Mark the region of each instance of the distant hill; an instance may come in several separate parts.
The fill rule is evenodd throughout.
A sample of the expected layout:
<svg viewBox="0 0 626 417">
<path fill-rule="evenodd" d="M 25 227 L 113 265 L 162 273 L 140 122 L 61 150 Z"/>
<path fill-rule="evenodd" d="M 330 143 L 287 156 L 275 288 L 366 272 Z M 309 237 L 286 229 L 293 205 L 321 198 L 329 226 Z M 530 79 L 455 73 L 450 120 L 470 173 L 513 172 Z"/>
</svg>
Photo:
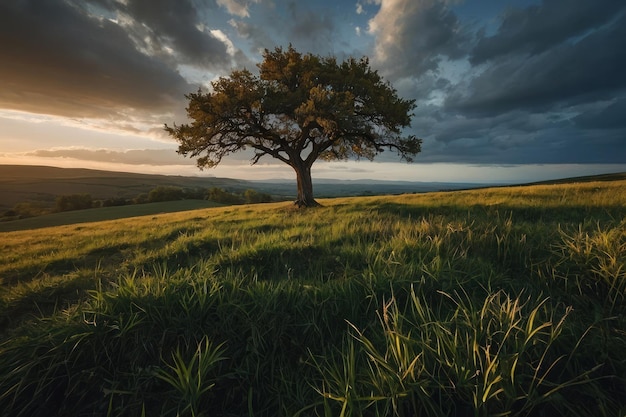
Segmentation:
<svg viewBox="0 0 626 417">
<path fill-rule="evenodd" d="M 186 188 L 204 188 L 219 187 L 231 192 L 241 192 L 247 189 L 252 189 L 286 199 L 294 198 L 296 193 L 296 180 L 283 180 L 249 181 L 215 177 L 199 177 L 143 174 L 75 168 L 62 168 L 43 166 L 11 165 L 0 165 L 0 211 L 11 209 L 18 203 L 30 201 L 47 203 L 53 205 L 57 196 L 62 195 L 88 193 L 95 199 L 122 198 L 133 198 L 142 193 L 146 193 L 158 186 L 174 186 Z M 318 198 L 329 197 L 411 193 L 476 187 L 476 184 L 366 180 L 336 180 L 314 179 L 315 194 Z"/>
<path fill-rule="evenodd" d="M 621 173 L 604 174 L 585 176 L 564 178 L 562 179 L 549 180 L 530 183 L 526 185 L 544 185 L 557 184 L 580 183 L 586 182 L 609 181 L 626 180 L 626 172 Z"/>
<path fill-rule="evenodd" d="M 317 179 L 313 178 L 314 193 L 316 198 L 350 197 L 355 196 L 380 195 L 432 192 L 434 191 L 453 190 L 471 188 L 475 188 L 483 185 L 472 183 L 424 182 L 381 180 L 368 179 L 350 180 Z M 261 180 L 257 181 L 252 181 L 253 188 L 257 188 L 265 192 L 276 195 L 294 195 L 296 188 L 296 184 L 295 180 Z"/>
<path fill-rule="evenodd" d="M 6 210 L 11 208 L 18 202 L 33 201 L 53 204 L 57 196 L 62 195 L 88 193 L 95 199 L 120 198 L 133 198 L 142 193 L 146 193 L 158 186 L 174 186 L 188 188 L 200 187 L 204 188 L 219 187 L 233 191 L 242 191 L 251 187 L 248 182 L 225 178 L 209 177 L 192 177 L 143 174 L 71 168 L 62 168 L 41 166 L 0 165 L 0 210 Z"/>
<path fill-rule="evenodd" d="M 296 190 L 295 180 L 271 180 L 249 181 L 215 177 L 183 176 L 144 174 L 75 168 L 61 168 L 45 166 L 10 165 L 0 165 L 0 211 L 10 210 L 19 202 L 42 202 L 52 206 L 57 196 L 62 195 L 88 193 L 95 199 L 122 198 L 133 198 L 142 193 L 147 193 L 157 186 L 173 186 L 187 188 L 206 188 L 219 187 L 231 192 L 242 192 L 249 188 L 283 199 L 295 198 Z M 315 196 L 321 198 L 392 194 L 414 193 L 487 187 L 506 184 L 491 184 L 391 181 L 369 179 L 365 180 L 314 179 Z M 626 173 L 616 173 L 536 182 L 527 185 L 546 184 L 558 184 L 597 181 L 608 181 L 626 179 Z"/>
</svg>

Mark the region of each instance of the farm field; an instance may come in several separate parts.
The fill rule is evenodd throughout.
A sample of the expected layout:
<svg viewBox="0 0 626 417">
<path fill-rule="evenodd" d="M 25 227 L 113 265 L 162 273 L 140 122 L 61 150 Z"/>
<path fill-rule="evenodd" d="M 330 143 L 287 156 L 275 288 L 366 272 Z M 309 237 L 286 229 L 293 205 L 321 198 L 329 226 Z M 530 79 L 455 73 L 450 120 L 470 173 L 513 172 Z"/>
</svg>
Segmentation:
<svg viewBox="0 0 626 417">
<path fill-rule="evenodd" d="M 179 200 L 175 201 L 149 203 L 115 207 L 105 207 L 56 213 L 6 222 L 0 222 L 0 232 L 28 230 L 64 225 L 70 225 L 89 222 L 95 222 L 150 215 L 162 213 L 168 213 L 220 206 L 222 205 L 206 200 Z"/>
<path fill-rule="evenodd" d="M 0 233 L 0 416 L 100 415 L 121 416 L 549 416 L 625 416 L 626 408 L 626 179 L 389 196 L 321 199 L 322 207 L 298 211 L 289 202 L 220 207 Z"/>
<path fill-rule="evenodd" d="M 176 187 L 188 189 L 206 189 L 215 187 L 242 194 L 247 188 L 271 194 L 275 201 L 291 200 L 296 189 L 295 180 L 268 180 L 250 181 L 225 178 L 140 174 L 73 168 L 62 168 L 43 166 L 0 165 L 0 213 L 12 209 L 18 204 L 25 203 L 46 208 L 54 207 L 56 198 L 63 195 L 88 194 L 96 200 L 117 199 L 132 199 L 143 193 L 148 193 L 156 187 Z M 316 195 L 323 197 L 328 197 L 412 193 L 476 187 L 476 184 L 453 183 L 390 181 L 345 181 L 320 179 L 316 183 Z M 0 231 L 9 231 L 5 228 Z"/>
<path fill-rule="evenodd" d="M 248 182 L 224 178 L 206 177 L 192 177 L 157 175 L 140 174 L 73 168 L 63 168 L 40 166 L 0 165 L 0 211 L 12 208 L 16 203 L 27 202 L 38 202 L 43 204 L 54 205 L 55 200 L 59 195 L 88 193 L 95 199 L 118 198 L 127 198 L 131 199 L 142 193 L 147 193 L 152 189 L 159 186 L 190 187 L 218 187 L 245 190 Z"/>
</svg>

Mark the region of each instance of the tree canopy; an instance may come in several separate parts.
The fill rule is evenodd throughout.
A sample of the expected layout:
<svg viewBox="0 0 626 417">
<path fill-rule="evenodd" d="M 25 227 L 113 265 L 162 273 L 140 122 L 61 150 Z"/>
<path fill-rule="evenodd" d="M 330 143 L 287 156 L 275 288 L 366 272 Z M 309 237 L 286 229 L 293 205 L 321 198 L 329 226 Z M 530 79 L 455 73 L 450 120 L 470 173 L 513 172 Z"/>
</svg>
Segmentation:
<svg viewBox="0 0 626 417">
<path fill-rule="evenodd" d="M 401 158 L 410 163 L 421 150 L 421 139 L 414 136 L 402 136 L 402 130 L 410 125 L 415 101 L 400 98 L 394 88 L 375 71 L 371 69 L 367 58 L 358 59 L 350 58 L 340 63 L 334 58 L 300 53 L 291 46 L 287 49 L 265 50 L 257 75 L 246 69 L 233 71 L 228 77 L 222 77 L 212 83 L 212 91 L 191 93 L 185 96 L 190 101 L 186 111 L 191 123 L 164 127 L 166 131 L 179 142 L 178 153 L 195 158 L 199 168 L 216 167 L 226 155 L 246 149 L 253 149 L 252 165 L 256 163 L 264 156 L 269 155 L 292 167 L 296 173 L 298 192 L 296 203 L 300 206 L 315 206 L 310 169 L 316 160 L 341 160 L 365 158 L 371 160 L 386 149 L 396 151 Z"/>
</svg>

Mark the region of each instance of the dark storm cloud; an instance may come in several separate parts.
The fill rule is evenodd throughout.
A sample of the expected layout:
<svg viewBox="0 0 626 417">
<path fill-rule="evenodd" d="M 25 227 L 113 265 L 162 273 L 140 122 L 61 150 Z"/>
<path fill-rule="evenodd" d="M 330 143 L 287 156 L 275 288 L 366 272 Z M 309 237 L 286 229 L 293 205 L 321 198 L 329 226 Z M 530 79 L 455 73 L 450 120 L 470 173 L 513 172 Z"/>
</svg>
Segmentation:
<svg viewBox="0 0 626 417">
<path fill-rule="evenodd" d="M 602 130 L 609 129 L 626 129 L 626 97 L 621 97 L 608 105 L 593 109 L 583 112 L 574 118 L 574 121 L 578 127 L 585 129 L 598 129 Z M 624 137 L 624 145 L 626 148 L 626 137 Z"/>
<path fill-rule="evenodd" d="M 322 44 L 325 50 L 334 42 L 335 25 L 334 16 L 327 10 L 314 10 L 300 8 L 298 3 L 293 2 L 289 4 L 289 28 L 290 38 L 295 44 L 304 45 L 308 45 L 308 49 L 318 49 Z"/>
<path fill-rule="evenodd" d="M 445 2 L 434 0 L 415 1 L 411 0 L 399 0 L 386 6 L 384 2 L 381 10 L 370 22 L 369 32 L 377 36 L 375 57 L 378 65 L 382 66 L 391 79 L 396 79 L 409 76 L 414 77 L 419 77 L 430 71 L 438 71 L 439 65 L 443 58 L 455 59 L 460 58 L 465 54 L 465 46 L 468 39 L 457 16 Z"/>
<path fill-rule="evenodd" d="M 598 29 L 590 27 L 586 30 L 591 32 L 579 40 L 564 42 L 545 51 L 534 55 L 527 53 L 502 56 L 489 62 L 483 73 L 471 80 L 466 90 L 459 89 L 456 93 L 448 97 L 446 104 L 449 108 L 470 113 L 497 114 L 515 109 L 526 109 L 536 111 L 544 111 L 588 101 L 614 98 L 616 94 L 622 94 L 626 86 L 626 77 L 623 76 L 626 65 L 626 14 L 622 13 L 619 18 Z"/>
<path fill-rule="evenodd" d="M 148 51 L 151 55 L 155 55 L 164 60 L 173 59 L 176 63 L 193 65 L 205 69 L 220 71 L 229 69 L 232 63 L 227 44 L 205 27 L 205 21 L 219 19 L 213 17 L 218 15 L 216 4 L 212 1 L 199 3 L 192 0 L 130 0 L 123 2 L 108 0 L 82 0 L 98 6 L 113 16 L 120 16 L 121 24 L 139 48 Z"/>
<path fill-rule="evenodd" d="M 492 163 L 513 164 L 538 163 L 622 163 L 626 158 L 626 142 L 623 129 L 616 128 L 608 132 L 604 130 L 591 130 L 591 125 L 584 130 L 565 115 L 516 110 L 489 117 L 476 117 L 448 114 L 442 109 L 430 109 L 431 115 L 426 111 L 414 118 L 416 134 L 425 136 L 423 150 L 418 159 L 423 162 L 456 162 L 486 164 Z M 616 109 L 593 113 L 593 123 L 610 119 L 621 109 L 616 105 Z"/>
<path fill-rule="evenodd" d="M 336 7 L 330 2 L 304 2 L 289 0 L 277 0 L 267 4 L 254 15 L 254 25 L 244 26 L 240 28 L 254 34 L 255 38 L 253 42 L 258 49 L 272 49 L 277 46 L 287 47 L 291 43 L 299 52 L 323 55 L 331 54 L 339 57 L 343 50 L 350 47 L 349 43 L 352 33 L 347 34 L 351 29 L 351 25 L 346 25 L 347 16 L 343 15 L 342 7 Z M 342 21 L 342 17 L 346 18 Z"/>
<path fill-rule="evenodd" d="M 431 136 L 439 142 L 447 144 L 457 141 L 471 141 L 476 145 L 478 141 L 485 146 L 504 149 L 524 146 L 534 141 L 536 137 L 536 133 L 548 123 L 546 116 L 519 111 L 515 111 L 491 118 L 451 117 L 445 114 L 441 117 L 442 121 L 436 128 Z"/>
<path fill-rule="evenodd" d="M 518 164 L 539 163 L 543 164 L 584 163 L 601 163 L 623 164 L 626 159 L 626 147 L 623 134 L 599 135 L 595 132 L 584 133 L 572 127 L 568 128 L 563 127 L 553 128 L 546 127 L 540 131 L 529 134 L 503 129 L 487 136 L 467 135 L 449 142 L 444 142 L 430 138 L 425 140 L 423 144 L 423 151 L 419 156 L 420 162 L 456 162 L 480 164 Z"/>
<path fill-rule="evenodd" d="M 239 36 L 248 40 L 251 44 L 251 52 L 255 54 L 264 49 L 271 49 L 276 44 L 264 26 L 254 24 L 246 21 L 231 19 L 229 22 L 231 26 L 235 28 Z"/>
<path fill-rule="evenodd" d="M 486 29 L 476 30 L 466 26 L 448 32 L 459 34 L 475 33 L 473 40 L 463 36 L 451 37 L 451 42 L 466 46 L 466 53 L 458 62 L 465 62 L 465 70 L 443 83 L 438 74 L 444 64 L 440 58 L 458 59 L 459 55 L 444 53 L 456 49 L 451 46 L 443 50 L 432 44 L 423 51 L 426 62 L 436 66 L 425 74 L 418 70 L 407 73 L 399 85 L 414 86 L 403 91 L 419 92 L 418 103 L 427 103 L 439 96 L 443 105 L 418 115 L 414 121 L 416 133 L 425 137 L 421 161 L 453 161 L 479 163 L 622 163 L 626 158 L 626 83 L 626 3 L 614 0 L 599 3 L 546 0 L 540 4 L 506 11 L 496 31 L 488 36 Z M 408 53 L 403 64 L 390 60 L 391 73 L 413 61 Z M 405 34 L 410 32 L 408 25 L 400 25 L 403 31 L 395 37 L 402 46 Z M 410 22 L 416 18 L 405 17 Z"/>
<path fill-rule="evenodd" d="M 250 45 L 250 51 L 260 60 L 259 52 L 265 49 L 271 50 L 278 46 L 286 47 L 291 43 L 299 52 L 317 54 L 325 56 L 331 54 L 342 60 L 348 56 L 363 56 L 365 51 L 357 51 L 350 42 L 354 36 L 354 26 L 345 23 L 350 21 L 354 12 L 352 7 L 346 8 L 323 2 L 298 2 L 290 0 L 275 0 L 277 1 L 261 3 L 263 7 L 256 7 L 252 15 L 253 19 L 230 19 L 229 24 L 236 29 L 238 35 L 248 41 Z"/>
<path fill-rule="evenodd" d="M 524 9 L 510 9 L 505 13 L 497 33 L 492 36 L 481 36 L 470 56 L 471 63 L 478 64 L 496 57 L 513 53 L 527 53 L 534 55 L 545 51 L 573 37 L 582 36 L 591 28 L 597 28 L 611 21 L 624 7 L 623 0 L 605 0 L 601 2 L 560 0 L 545 0 L 541 5 L 532 5 Z"/>
<path fill-rule="evenodd" d="M 36 112 L 79 117 L 118 117 L 120 108 L 151 109 L 164 110 L 191 88 L 177 72 L 160 61 L 138 51 L 126 32 L 118 25 L 106 19 L 89 16 L 85 11 L 62 1 L 26 0 L 0 3 L 0 107 Z"/>
<path fill-rule="evenodd" d="M 623 75 L 626 64 L 626 3 L 620 0 L 601 2 L 572 2 L 568 0 L 546 0 L 537 5 L 507 9 L 495 30 L 473 26 L 473 22 L 465 20 L 453 3 L 441 0 L 396 1 L 383 3 L 379 12 L 370 22 L 370 32 L 376 36 L 375 62 L 403 96 L 416 99 L 418 106 L 414 119 L 412 133 L 424 138 L 423 150 L 418 159 L 425 162 L 518 163 L 546 163 L 623 162 L 626 158 L 626 103 L 626 79 Z"/>
<path fill-rule="evenodd" d="M 179 64 L 188 64 L 203 70 L 218 72 L 228 70 L 236 62 L 247 62 L 245 56 L 229 49 L 227 39 L 202 26 L 198 12 L 192 3 L 186 0 L 131 0 L 124 2 L 105 0 L 76 1 L 72 0 L 17 0 L 0 3 L 0 107 L 31 112 L 66 116 L 116 119 L 124 117 L 128 109 L 163 112 L 182 107 L 184 94 L 197 89 L 185 80 L 179 71 Z M 205 8 L 202 13 L 210 13 L 211 8 Z"/>
<path fill-rule="evenodd" d="M 119 5 L 119 10 L 127 13 L 134 19 L 130 30 L 135 32 L 137 40 L 141 42 L 146 36 L 150 44 L 145 46 L 149 48 L 157 48 L 163 51 L 170 47 L 175 54 L 178 62 L 190 64 L 207 69 L 220 70 L 229 69 L 231 61 L 226 44 L 208 31 L 202 30 L 201 21 L 197 10 L 189 0 L 129 0 L 127 6 Z"/>
<path fill-rule="evenodd" d="M 291 44 L 301 52 L 344 57 L 369 55 L 373 67 L 392 83 L 402 97 L 417 101 L 411 133 L 425 139 L 420 161 L 489 163 L 622 162 L 626 159 L 626 5 L 623 0 L 580 1 L 562 0 L 522 0 L 499 2 L 444 0 L 367 0 L 357 15 L 356 1 L 323 0 L 312 2 L 285 0 L 0 0 L 0 108 L 81 118 L 100 118 L 98 128 L 146 134 L 152 126 L 162 135 L 161 123 L 169 118 L 184 118 L 185 94 L 198 88 L 191 80 L 203 83 L 243 66 L 254 71 L 256 65 L 238 47 L 260 62 L 262 50 Z M 134 156 L 70 151 L 77 157 L 105 160 Z M 506 11 L 489 21 L 483 13 Z M 380 160 L 395 160 L 389 151 Z M 481 13 L 481 20 L 474 20 L 469 13 Z M 67 150 L 48 156 L 70 156 Z"/>
</svg>

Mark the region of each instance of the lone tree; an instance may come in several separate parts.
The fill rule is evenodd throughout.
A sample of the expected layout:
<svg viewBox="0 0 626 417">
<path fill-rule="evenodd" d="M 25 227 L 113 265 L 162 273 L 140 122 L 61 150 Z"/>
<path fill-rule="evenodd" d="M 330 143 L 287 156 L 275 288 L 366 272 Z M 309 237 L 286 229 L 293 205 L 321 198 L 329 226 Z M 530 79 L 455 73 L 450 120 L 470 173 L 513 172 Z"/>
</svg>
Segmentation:
<svg viewBox="0 0 626 417">
<path fill-rule="evenodd" d="M 399 98 L 395 89 L 370 67 L 367 57 L 359 60 L 351 58 L 338 64 L 334 57 L 322 57 L 310 54 L 303 55 L 290 46 L 286 51 L 279 47 L 273 51 L 265 50 L 262 63 L 258 64 L 259 76 L 255 75 L 246 69 L 233 71 L 229 77 L 222 77 L 212 83 L 212 91 L 207 93 L 200 91 L 185 96 L 189 101 L 187 112 L 191 123 L 171 126 L 165 125 L 165 130 L 179 142 L 178 153 L 195 158 L 199 168 L 216 167 L 227 154 L 250 148 L 255 152 L 251 161 L 254 165 L 266 154 L 292 167 L 296 173 L 298 194 L 295 205 L 308 207 L 318 205 L 313 196 L 311 167 L 318 158 L 326 160 L 341 160 L 365 158 L 371 160 L 385 149 L 395 150 L 403 160 L 410 162 L 421 149 L 421 139 L 414 136 L 402 137 L 401 130 L 410 125 L 414 101 Z"/>
</svg>

